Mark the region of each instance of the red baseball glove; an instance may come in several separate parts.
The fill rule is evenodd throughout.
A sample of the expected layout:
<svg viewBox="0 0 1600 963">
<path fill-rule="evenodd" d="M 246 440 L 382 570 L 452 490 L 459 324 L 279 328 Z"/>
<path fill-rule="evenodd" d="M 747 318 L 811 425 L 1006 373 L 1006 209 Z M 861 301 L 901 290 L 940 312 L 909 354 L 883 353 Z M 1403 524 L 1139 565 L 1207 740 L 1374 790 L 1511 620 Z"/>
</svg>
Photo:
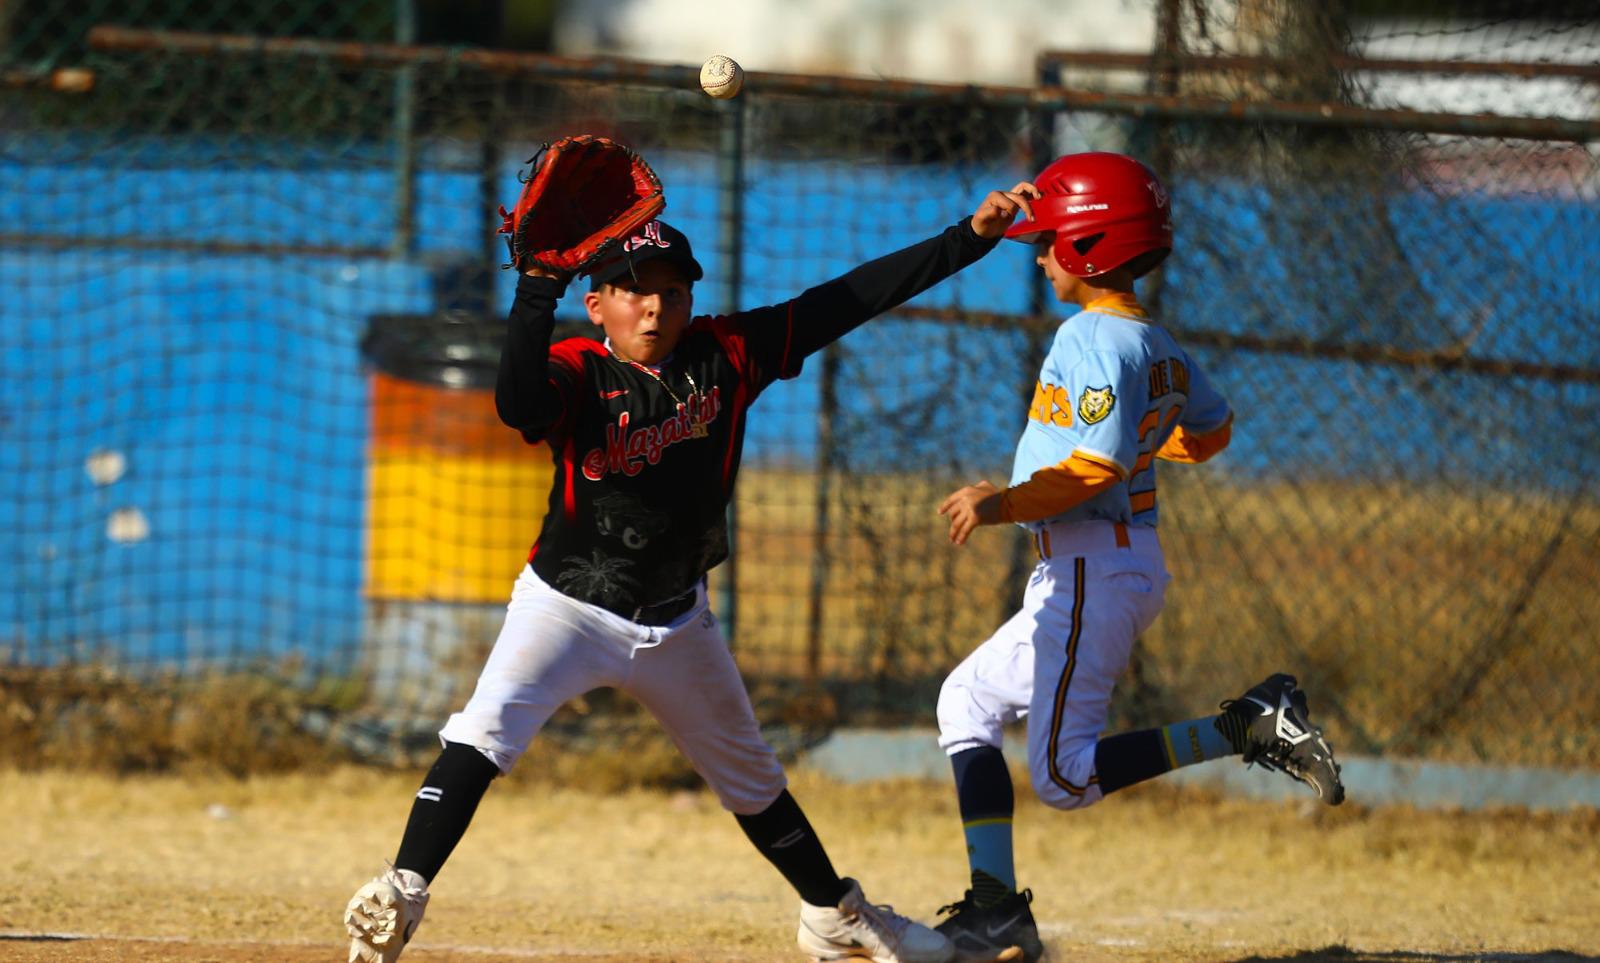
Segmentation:
<svg viewBox="0 0 1600 963">
<path fill-rule="evenodd" d="M 661 182 L 647 162 L 636 152 L 609 139 L 593 135 L 575 135 L 544 146 L 531 161 L 516 208 L 509 214 L 503 206 L 498 210 L 504 219 L 499 233 L 507 235 L 511 266 L 522 272 L 535 265 L 560 274 L 580 274 L 606 253 L 607 249 L 656 216 L 666 207 Z"/>
</svg>

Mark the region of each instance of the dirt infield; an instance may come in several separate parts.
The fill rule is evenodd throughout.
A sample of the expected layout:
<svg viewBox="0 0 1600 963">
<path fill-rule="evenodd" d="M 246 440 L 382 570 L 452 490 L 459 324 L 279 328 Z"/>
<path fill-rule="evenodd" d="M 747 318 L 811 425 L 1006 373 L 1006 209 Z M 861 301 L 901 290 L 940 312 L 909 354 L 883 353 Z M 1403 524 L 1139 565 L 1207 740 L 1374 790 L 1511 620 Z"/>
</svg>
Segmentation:
<svg viewBox="0 0 1600 963">
<path fill-rule="evenodd" d="M 1600 814 L 1449 814 L 1221 801 L 1156 785 L 1136 788 L 1084 813 L 1053 813 L 1023 797 L 1018 816 L 1018 869 L 1037 895 L 1034 908 L 1055 961 L 1525 961 L 1600 960 Z M 343 961 L 338 914 L 349 894 L 392 854 L 419 776 L 346 769 L 322 776 L 287 776 L 246 781 L 0 772 L 6 824 L 0 849 L 0 961 Z M 795 899 L 706 793 L 597 795 L 512 783 L 491 790 L 469 835 L 435 884 L 427 918 L 406 961 L 524 961 L 794 961 Z M 958 822 L 947 786 L 916 783 L 844 786 L 802 773 L 794 787 L 844 872 L 861 877 L 869 895 L 925 920 L 964 889 L 965 868 Z"/>
</svg>

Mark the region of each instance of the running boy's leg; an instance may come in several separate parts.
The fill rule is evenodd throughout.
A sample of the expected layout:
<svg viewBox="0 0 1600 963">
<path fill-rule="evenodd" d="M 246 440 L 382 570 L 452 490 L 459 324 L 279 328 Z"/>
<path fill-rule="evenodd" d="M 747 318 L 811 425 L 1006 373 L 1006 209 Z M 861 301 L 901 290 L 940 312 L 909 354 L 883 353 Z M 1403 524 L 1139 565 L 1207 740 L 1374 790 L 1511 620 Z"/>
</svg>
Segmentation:
<svg viewBox="0 0 1600 963">
<path fill-rule="evenodd" d="M 1034 790 L 1044 802 L 1056 808 L 1073 809 L 1092 805 L 1122 784 L 1104 786 L 1097 765 L 1099 738 L 1107 723 L 1114 684 L 1127 668 L 1134 641 L 1159 615 L 1168 578 L 1160 554 L 1122 549 L 1048 559 L 1025 595 L 1024 608 L 1034 614 L 1035 667 L 1029 721 L 1029 761 Z"/>
<path fill-rule="evenodd" d="M 1040 603 L 1038 651 L 1030 725 L 1030 763 L 1037 793 L 1050 805 L 1066 809 L 1091 805 L 1107 794 L 1186 766 L 1240 754 L 1271 769 L 1281 769 L 1312 787 L 1325 801 L 1336 805 L 1344 796 L 1337 765 L 1319 729 L 1309 722 L 1305 696 L 1288 675 L 1275 675 L 1224 706 L 1222 713 L 1101 738 L 1109 716 L 1110 698 L 1116 681 L 1125 672 L 1133 643 L 1159 615 L 1167 577 L 1163 560 L 1151 538 L 1147 547 L 1096 553 L 1070 559 L 1071 575 L 1054 561 L 1046 565 L 1058 588 Z M 1047 645 L 1045 639 L 1065 639 L 1065 644 Z"/>
<path fill-rule="evenodd" d="M 941 748 L 951 757 L 975 895 L 986 901 L 994 901 L 1014 890 L 1016 884 L 1011 842 L 1014 796 L 1009 772 L 1001 751 L 1004 727 L 1025 717 L 1031 697 L 1034 659 L 1032 613 L 1025 609 L 1012 617 L 952 671 L 943 684 L 937 706 Z"/>
<path fill-rule="evenodd" d="M 957 666 L 943 683 L 937 707 L 941 746 L 951 757 L 972 882 L 962 899 L 940 910 L 951 915 L 937 926 L 954 944 L 959 963 L 977 963 L 1012 958 L 1019 949 L 1024 960 L 1037 960 L 1043 951 L 1028 904 L 1031 894 L 1018 893 L 1012 847 L 1014 793 L 1010 774 L 1001 749 L 1004 726 L 1025 718 L 1031 695 L 1034 670 L 1034 617 L 1026 606 Z"/>
</svg>

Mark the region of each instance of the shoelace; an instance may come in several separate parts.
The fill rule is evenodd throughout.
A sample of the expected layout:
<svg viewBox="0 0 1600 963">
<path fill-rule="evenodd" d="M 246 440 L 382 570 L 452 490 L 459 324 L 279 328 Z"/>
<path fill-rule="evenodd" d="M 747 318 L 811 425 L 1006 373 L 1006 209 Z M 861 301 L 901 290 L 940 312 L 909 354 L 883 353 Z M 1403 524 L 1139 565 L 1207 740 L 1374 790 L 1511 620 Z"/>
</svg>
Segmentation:
<svg viewBox="0 0 1600 963">
<path fill-rule="evenodd" d="M 853 911 L 855 916 L 876 932 L 888 936 L 890 945 L 897 947 L 912 921 L 894 911 L 891 904 L 872 904 L 864 902 Z"/>
<path fill-rule="evenodd" d="M 959 914 L 975 906 L 973 890 L 969 889 L 964 892 L 962 898 L 956 902 L 939 907 L 935 914 L 940 916 L 948 914 L 953 915 Z"/>
<path fill-rule="evenodd" d="M 1312 767 L 1304 763 L 1293 755 L 1295 747 L 1281 739 L 1276 741 L 1253 761 L 1260 762 L 1268 768 L 1278 768 L 1300 781 L 1312 784 L 1309 774 Z M 1312 725 L 1313 742 L 1323 742 L 1322 729 Z M 1340 774 L 1340 766 L 1330 758 L 1329 763 L 1336 776 Z"/>
<path fill-rule="evenodd" d="M 408 885 L 406 880 L 391 862 L 385 861 L 387 872 L 382 877 L 387 881 L 409 902 L 415 903 L 428 892 L 426 886 L 420 888 Z"/>
<path fill-rule="evenodd" d="M 1224 729 L 1225 733 L 1240 751 L 1246 765 L 1260 764 L 1270 770 L 1281 770 L 1287 772 L 1300 779 L 1304 769 L 1292 759 L 1293 745 L 1280 738 L 1267 742 L 1260 741 L 1250 736 L 1248 728 L 1242 724 L 1236 724 L 1238 729 L 1238 740 Z M 1241 701 L 1228 699 L 1221 702 L 1220 707 L 1226 714 Z M 1307 723 L 1317 738 L 1321 738 L 1321 728 Z M 1239 742 L 1245 743 L 1240 747 Z"/>
</svg>

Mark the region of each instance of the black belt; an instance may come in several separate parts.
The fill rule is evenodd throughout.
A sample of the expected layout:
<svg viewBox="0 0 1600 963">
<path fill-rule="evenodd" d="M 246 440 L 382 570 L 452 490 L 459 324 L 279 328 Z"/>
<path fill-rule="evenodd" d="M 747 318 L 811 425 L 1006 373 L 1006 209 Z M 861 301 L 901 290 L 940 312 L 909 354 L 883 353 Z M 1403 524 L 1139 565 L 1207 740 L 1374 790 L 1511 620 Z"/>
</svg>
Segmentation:
<svg viewBox="0 0 1600 963">
<path fill-rule="evenodd" d="M 697 590 L 692 589 L 682 595 L 662 602 L 643 606 L 630 610 L 610 609 L 615 613 L 636 623 L 651 626 L 664 626 L 669 624 L 694 606 L 697 600 Z"/>
</svg>

